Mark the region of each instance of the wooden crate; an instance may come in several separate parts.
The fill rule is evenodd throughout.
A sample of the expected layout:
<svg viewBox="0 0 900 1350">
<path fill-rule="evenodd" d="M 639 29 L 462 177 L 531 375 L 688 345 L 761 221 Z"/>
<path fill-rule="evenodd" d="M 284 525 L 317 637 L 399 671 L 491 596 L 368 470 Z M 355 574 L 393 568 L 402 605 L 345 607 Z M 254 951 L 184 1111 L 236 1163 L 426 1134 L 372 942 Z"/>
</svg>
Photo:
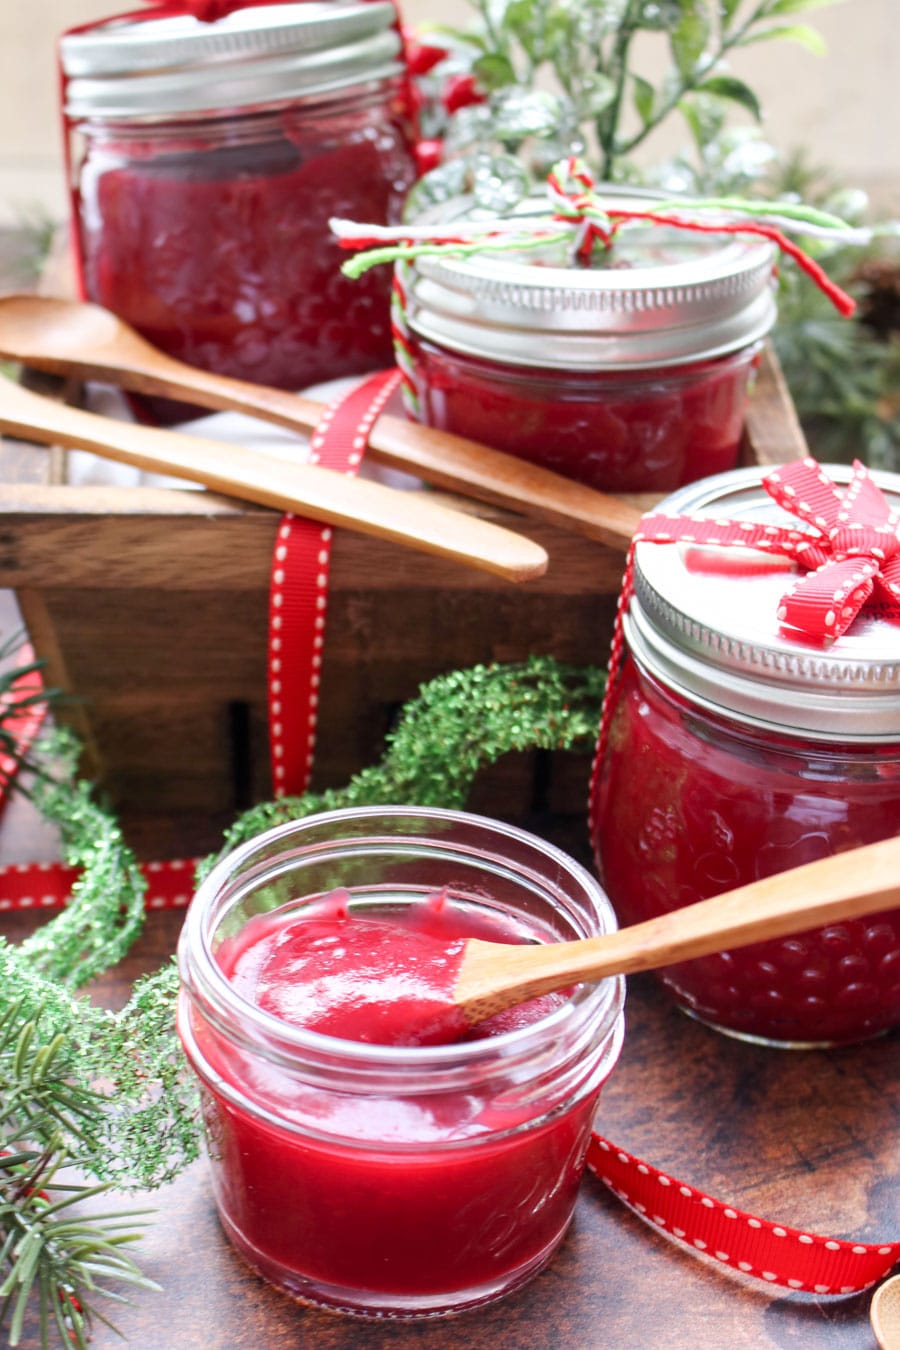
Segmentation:
<svg viewBox="0 0 900 1350">
<path fill-rule="evenodd" d="M 135 846 L 159 854 L 178 852 L 187 836 L 204 847 L 217 843 L 222 825 L 248 804 L 271 795 L 266 728 L 266 648 L 269 569 L 278 513 L 204 493 L 141 487 L 72 487 L 47 481 L 53 452 L 8 441 L 0 446 L 0 586 L 13 589 L 36 651 L 46 663 L 47 681 L 72 696 L 63 713 L 85 743 L 85 769 L 120 812 L 126 831 L 143 829 Z M 458 668 L 545 652 L 577 664 L 605 664 L 623 556 L 572 533 L 454 498 L 460 508 L 521 529 L 545 545 L 551 559 L 547 576 L 520 586 L 344 530 L 335 533 L 314 787 L 343 784 L 359 768 L 377 760 L 398 708 L 435 674 Z M 475 807 L 524 821 L 539 806 L 583 815 L 589 755 L 512 757 L 479 783 Z M 744 452 L 744 462 L 784 463 L 806 452 L 803 438 L 775 360 L 767 353 L 752 401 Z M 634 498 L 643 508 L 655 499 Z"/>
</svg>

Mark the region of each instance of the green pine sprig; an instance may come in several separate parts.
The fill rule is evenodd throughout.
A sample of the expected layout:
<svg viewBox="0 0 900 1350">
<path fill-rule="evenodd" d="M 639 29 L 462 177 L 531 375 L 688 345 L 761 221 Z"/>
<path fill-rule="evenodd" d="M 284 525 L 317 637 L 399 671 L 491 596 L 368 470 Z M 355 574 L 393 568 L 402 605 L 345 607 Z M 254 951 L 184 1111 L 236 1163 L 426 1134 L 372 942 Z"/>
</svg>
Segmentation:
<svg viewBox="0 0 900 1350">
<path fill-rule="evenodd" d="M 106 1184 L 86 1184 L 61 1178 L 62 1169 L 79 1171 L 103 1133 L 104 1098 L 89 1089 L 72 1084 L 59 1070 L 66 1060 L 64 1033 L 42 1037 L 39 1017 L 21 1021 L 22 1001 L 10 1006 L 0 1020 L 0 1328 L 7 1330 L 9 1346 L 16 1347 L 31 1324 L 37 1323 L 41 1346 L 47 1350 L 54 1334 L 63 1343 L 85 1350 L 94 1319 L 112 1325 L 97 1305 L 98 1300 L 121 1300 L 122 1295 L 109 1282 L 151 1289 L 127 1249 L 142 1235 L 133 1222 L 144 1210 L 84 1213 L 82 1207 L 110 1189 Z"/>
</svg>

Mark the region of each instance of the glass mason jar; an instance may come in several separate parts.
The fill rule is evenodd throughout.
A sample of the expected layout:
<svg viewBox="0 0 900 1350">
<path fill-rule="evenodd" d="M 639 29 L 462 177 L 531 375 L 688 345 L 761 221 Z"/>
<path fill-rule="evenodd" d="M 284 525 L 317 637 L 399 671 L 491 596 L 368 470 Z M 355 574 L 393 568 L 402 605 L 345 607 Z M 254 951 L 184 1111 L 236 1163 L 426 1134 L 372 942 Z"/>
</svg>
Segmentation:
<svg viewBox="0 0 900 1350">
<path fill-rule="evenodd" d="M 210 24 L 188 16 L 110 22 L 63 38 L 64 112 L 81 148 L 71 174 L 77 245 L 85 295 L 115 312 L 166 353 L 217 373 L 291 389 L 392 364 L 389 305 L 390 279 L 379 269 L 359 284 L 339 275 L 342 256 L 327 227 L 331 215 L 388 223 L 396 219 L 415 175 L 412 132 L 406 108 L 401 46 L 393 4 L 333 0 L 243 9 Z"/>
<path fill-rule="evenodd" d="M 352 911 L 369 916 L 420 905 L 430 893 L 446 888 L 453 923 L 503 931 L 511 941 L 549 941 L 591 935 L 615 927 L 609 903 L 590 874 L 554 847 L 511 827 L 465 813 L 400 807 L 337 811 L 276 827 L 234 851 L 211 871 L 192 901 L 178 950 L 182 981 L 177 1024 L 187 1056 L 200 1081 L 214 1192 L 222 1224 L 240 1254 L 268 1280 L 304 1301 L 355 1314 L 406 1318 L 454 1311 L 504 1295 L 543 1268 L 561 1241 L 573 1212 L 598 1093 L 617 1060 L 623 1032 L 621 979 L 581 986 L 547 1013 L 491 1036 L 437 1047 L 397 1047 L 343 1040 L 288 1024 L 237 993 L 228 972 L 264 916 L 274 913 L 278 923 L 338 886 L 350 890 Z"/>
<path fill-rule="evenodd" d="M 900 630 L 873 611 L 863 611 L 848 632 L 827 647 L 814 647 L 780 633 L 776 610 L 793 574 L 790 562 L 757 553 L 640 543 L 635 550 L 635 590 L 624 621 L 625 655 L 607 715 L 606 753 L 595 769 L 591 806 L 591 828 L 599 872 L 621 923 L 636 922 L 789 868 L 900 832 Z M 835 1044 L 865 1039 L 900 1023 L 900 910 L 895 910 L 668 967 L 659 976 L 685 1011 L 729 1034 L 778 1045 Z M 760 487 L 761 470 L 749 468 L 685 489 L 660 504 L 659 511 L 796 524 Z M 872 475 L 893 505 L 900 504 L 900 476 Z M 825 469 L 837 483 L 848 482 L 849 470 L 836 465 Z"/>
<path fill-rule="evenodd" d="M 415 390 L 415 413 L 424 423 L 491 445 L 607 492 L 663 491 L 736 466 L 743 432 L 750 379 L 758 363 L 761 341 L 774 322 L 773 249 L 769 244 L 691 233 L 668 227 L 649 227 L 638 233 L 620 233 L 606 266 L 571 267 L 560 249 L 420 258 L 399 273 L 405 293 L 408 350 L 404 354 Z M 470 201 L 461 198 L 421 214 L 416 225 L 475 217 Z M 609 206 L 635 207 L 634 190 L 608 189 L 601 198 Z M 518 210 L 523 217 L 546 214 L 546 205 L 533 199 Z M 645 210 L 651 196 L 636 199 Z"/>
</svg>

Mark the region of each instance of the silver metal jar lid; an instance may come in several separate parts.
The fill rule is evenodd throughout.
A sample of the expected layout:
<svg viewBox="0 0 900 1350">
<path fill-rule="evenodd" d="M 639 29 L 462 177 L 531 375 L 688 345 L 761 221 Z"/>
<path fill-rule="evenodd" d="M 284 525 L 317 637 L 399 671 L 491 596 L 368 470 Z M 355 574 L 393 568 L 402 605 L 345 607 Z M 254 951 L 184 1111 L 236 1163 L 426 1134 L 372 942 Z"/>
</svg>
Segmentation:
<svg viewBox="0 0 900 1350">
<path fill-rule="evenodd" d="M 407 280 L 409 326 L 416 335 L 457 352 L 516 365 L 584 371 L 669 366 L 725 354 L 756 342 L 768 333 L 776 317 L 773 275 L 775 250 L 768 242 L 704 234 L 650 225 L 619 234 L 611 267 L 575 268 L 569 266 L 561 251 L 529 250 L 527 254 L 489 252 L 465 257 L 419 257 Z M 469 198 L 458 198 L 422 213 L 414 222 L 418 226 L 478 218 Z M 608 207 L 644 207 L 654 194 L 600 187 L 597 194 Z M 548 203 L 532 198 L 517 210 L 524 217 L 548 214 Z"/>
<path fill-rule="evenodd" d="M 158 117 L 272 105 L 298 97 L 329 92 L 366 80 L 386 78 L 402 70 L 401 45 L 392 4 L 379 0 L 308 0 L 304 3 L 250 7 L 206 24 L 189 15 L 135 21 L 114 20 L 85 32 L 66 35 L 60 43 L 62 69 L 67 78 L 65 112 L 73 118 Z"/>
<path fill-rule="evenodd" d="M 789 636 L 780 628 L 777 616 L 779 602 L 797 570 L 786 560 L 751 551 L 644 542 L 635 548 L 635 591 L 625 621 L 625 638 L 637 662 L 670 689 L 707 709 L 783 733 L 800 732 L 813 740 L 871 742 L 900 739 L 900 626 L 864 609 L 843 636 L 826 646 Z M 710 477 L 676 491 L 655 508 L 664 514 L 698 514 L 802 527 L 802 522 L 779 507 L 760 484 L 766 470 L 754 467 Z M 900 509 L 900 474 L 871 474 L 893 507 Z M 825 471 L 839 487 L 850 482 L 848 466 L 824 465 Z"/>
</svg>

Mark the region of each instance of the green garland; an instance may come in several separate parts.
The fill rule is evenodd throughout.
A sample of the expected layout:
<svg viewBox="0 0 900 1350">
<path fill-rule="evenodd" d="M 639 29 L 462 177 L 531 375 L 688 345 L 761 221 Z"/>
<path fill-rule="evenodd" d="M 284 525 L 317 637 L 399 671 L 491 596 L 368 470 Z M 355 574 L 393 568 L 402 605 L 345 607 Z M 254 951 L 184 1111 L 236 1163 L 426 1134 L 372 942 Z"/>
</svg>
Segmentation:
<svg viewBox="0 0 900 1350">
<path fill-rule="evenodd" d="M 80 1164 L 100 1180 L 124 1189 L 154 1187 L 176 1176 L 198 1153 L 200 1133 L 195 1088 L 174 1033 L 173 1010 L 178 978 L 173 960 L 136 984 L 130 1002 L 120 1015 L 96 1007 L 75 991 L 125 954 L 143 921 L 143 879 L 114 819 L 93 801 L 88 786 L 75 780 L 76 744 L 58 735 L 46 752 L 46 772 L 33 793 L 44 816 L 62 828 L 67 861 L 83 868 L 67 908 L 16 949 L 0 938 L 0 1015 L 18 1024 L 35 1023 L 45 1045 L 60 1037 L 55 1066 L 58 1076 L 77 1083 L 101 1083 L 105 1108 L 89 1134 L 76 1140 Z M 598 669 L 565 667 L 547 656 L 517 664 L 474 668 L 436 678 L 406 707 L 380 764 L 360 772 L 345 788 L 265 803 L 243 814 L 225 835 L 222 853 L 275 824 L 319 811 L 359 805 L 398 804 L 462 807 L 478 771 L 511 751 L 589 747 L 596 735 L 606 675 Z M 41 1144 L 67 1144 L 65 1124 L 55 1123 L 53 1140 L 36 1133 Z"/>
</svg>

